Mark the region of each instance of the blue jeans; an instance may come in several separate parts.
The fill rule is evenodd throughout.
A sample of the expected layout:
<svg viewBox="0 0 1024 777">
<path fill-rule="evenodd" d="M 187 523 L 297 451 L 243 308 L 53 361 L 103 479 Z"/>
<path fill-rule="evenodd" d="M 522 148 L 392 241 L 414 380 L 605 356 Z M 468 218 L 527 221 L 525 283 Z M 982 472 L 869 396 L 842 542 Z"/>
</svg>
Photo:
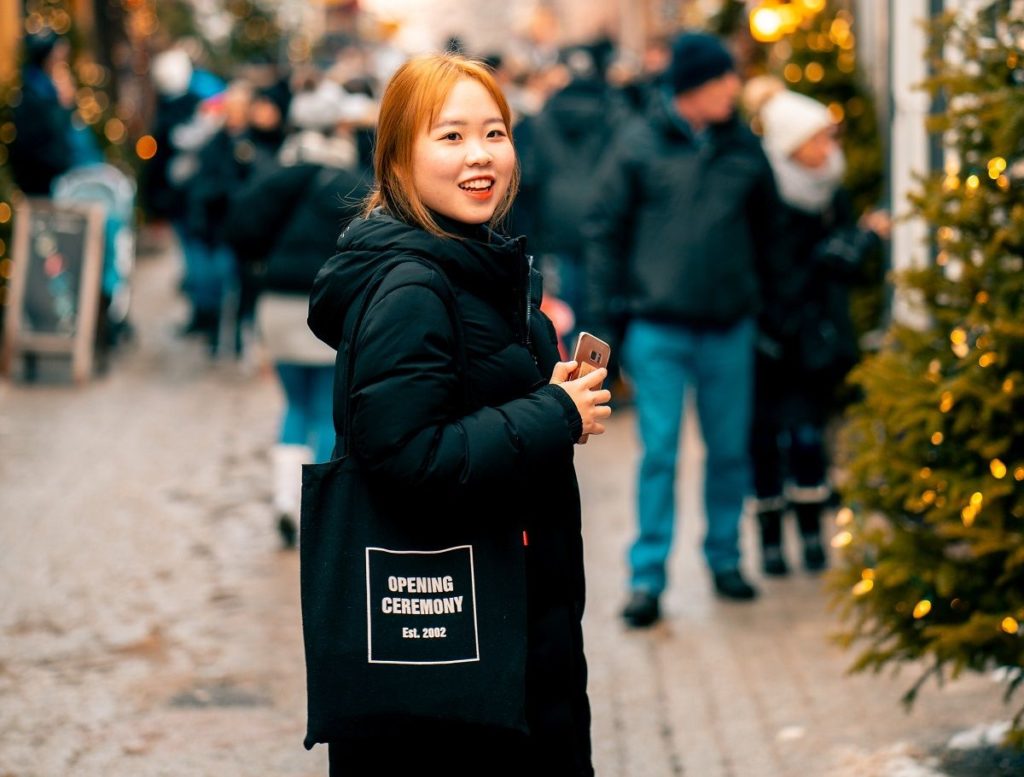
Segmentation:
<svg viewBox="0 0 1024 777">
<path fill-rule="evenodd" d="M 752 409 L 753 365 L 755 325 L 752 319 L 745 319 L 726 330 L 697 330 L 684 326 L 639 320 L 630 323 L 623 346 L 624 366 L 633 381 L 640 437 L 643 449 L 638 478 L 638 505 L 639 533 L 628 555 L 632 571 L 631 588 L 658 595 L 666 588 L 666 565 L 674 532 L 676 499 L 675 481 L 685 393 L 689 385 L 696 389 L 696 406 L 707 452 L 704 485 L 704 499 L 707 527 L 704 544 L 705 559 L 713 572 L 725 572 L 739 567 L 739 527 L 743 503 L 751 488 L 751 470 L 748 447 Z"/>
<path fill-rule="evenodd" d="M 334 365 L 308 365 L 277 363 L 276 368 L 285 393 L 286 405 L 279 440 L 281 444 L 304 445 L 312 447 L 316 463 L 330 461 L 335 441 L 335 432 L 333 422 L 333 387 Z"/>
</svg>

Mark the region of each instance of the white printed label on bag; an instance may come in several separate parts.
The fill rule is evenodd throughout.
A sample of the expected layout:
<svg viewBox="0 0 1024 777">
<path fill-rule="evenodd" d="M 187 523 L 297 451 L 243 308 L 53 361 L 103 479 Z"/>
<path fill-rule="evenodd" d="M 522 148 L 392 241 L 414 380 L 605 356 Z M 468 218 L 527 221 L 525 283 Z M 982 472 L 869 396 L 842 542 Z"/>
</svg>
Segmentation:
<svg viewBox="0 0 1024 777">
<path fill-rule="evenodd" d="M 371 547 L 366 548 L 368 663 L 409 664 L 448 664 L 480 661 L 476 606 L 473 549 L 470 544 L 434 551 L 405 551 Z"/>
</svg>

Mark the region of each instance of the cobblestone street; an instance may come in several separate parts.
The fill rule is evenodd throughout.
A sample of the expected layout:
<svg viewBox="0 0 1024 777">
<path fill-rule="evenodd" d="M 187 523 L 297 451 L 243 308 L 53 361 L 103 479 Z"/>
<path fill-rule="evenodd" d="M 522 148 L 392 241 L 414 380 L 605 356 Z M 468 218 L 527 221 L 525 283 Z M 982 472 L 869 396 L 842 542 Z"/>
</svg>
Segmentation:
<svg viewBox="0 0 1024 777">
<path fill-rule="evenodd" d="M 281 398 L 272 374 L 261 366 L 211 362 L 200 344 L 174 335 L 186 312 L 175 292 L 179 267 L 170 242 L 149 237 L 150 252 L 140 257 L 134 299 L 135 342 L 116 355 L 108 374 L 78 388 L 62 380 L 0 386 L 0 777 L 267 777 L 271 775 L 326 775 L 326 749 L 303 750 L 305 699 L 296 554 L 279 550 L 270 503 L 268 450 L 274 440 Z M 946 774 L 935 756 L 957 732 L 1010 718 L 999 689 L 987 676 L 967 676 L 940 689 L 928 684 L 909 715 L 898 701 L 918 673 L 910 667 L 898 676 L 845 676 L 854 654 L 843 652 L 827 639 L 837 624 L 819 580 L 799 572 L 785 580 L 759 581 L 763 596 L 753 605 L 723 603 L 713 597 L 698 549 L 703 522 L 699 505 L 700 450 L 693 429 L 688 429 L 682 493 L 684 519 L 677 542 L 663 624 L 646 633 L 625 632 L 616 616 L 624 595 L 624 550 L 633 530 L 632 485 L 637 450 L 631 411 L 616 414 L 606 435 L 577 450 L 587 547 L 588 607 L 586 626 L 596 770 L 600 777 L 914 777 Z M 754 572 L 754 536 L 744 536 L 749 569 Z"/>
</svg>

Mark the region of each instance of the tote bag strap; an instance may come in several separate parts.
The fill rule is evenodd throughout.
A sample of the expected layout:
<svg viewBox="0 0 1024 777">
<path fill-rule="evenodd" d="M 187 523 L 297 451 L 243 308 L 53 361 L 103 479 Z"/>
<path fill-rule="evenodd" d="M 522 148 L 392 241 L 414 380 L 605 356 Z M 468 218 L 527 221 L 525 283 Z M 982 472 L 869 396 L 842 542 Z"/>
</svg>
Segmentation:
<svg viewBox="0 0 1024 777">
<path fill-rule="evenodd" d="M 391 272 L 403 264 L 418 263 L 434 271 L 443 284 L 440 296 L 445 304 L 455 337 L 457 367 L 463 389 L 463 407 L 470 407 L 470 391 L 468 379 L 468 364 L 463 323 L 457 307 L 455 290 L 447 276 L 439 266 L 431 260 L 414 254 L 407 254 L 388 262 L 373 275 L 355 311 L 351 326 L 345 326 L 344 330 L 350 332 L 346 346 L 338 348 L 335 369 L 335 386 L 343 385 L 345 389 L 343 394 L 344 400 L 343 425 L 337 426 L 338 416 L 336 411 L 335 418 L 337 438 L 334 458 L 343 458 L 349 454 L 348 432 L 351 428 L 351 378 L 354 370 L 355 352 L 354 344 L 369 308 L 376 294 Z"/>
</svg>

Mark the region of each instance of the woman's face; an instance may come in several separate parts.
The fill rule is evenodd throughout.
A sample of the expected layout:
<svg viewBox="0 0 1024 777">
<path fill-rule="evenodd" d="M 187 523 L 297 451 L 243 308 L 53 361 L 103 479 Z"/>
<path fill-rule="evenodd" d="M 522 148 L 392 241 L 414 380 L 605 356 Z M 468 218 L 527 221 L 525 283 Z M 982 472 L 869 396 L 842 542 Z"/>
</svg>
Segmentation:
<svg viewBox="0 0 1024 777">
<path fill-rule="evenodd" d="M 480 224 L 489 221 L 507 192 L 515 167 L 515 153 L 498 106 L 483 85 L 474 79 L 464 78 L 454 85 L 433 126 L 424 128 L 414 142 L 412 166 L 413 185 L 424 206 L 442 215 L 467 224 Z"/>
<path fill-rule="evenodd" d="M 831 155 L 839 149 L 838 142 L 835 138 L 835 128 L 829 127 L 818 132 L 806 141 L 792 153 L 792 159 L 805 167 L 814 170 L 822 168 L 828 161 Z"/>
</svg>

